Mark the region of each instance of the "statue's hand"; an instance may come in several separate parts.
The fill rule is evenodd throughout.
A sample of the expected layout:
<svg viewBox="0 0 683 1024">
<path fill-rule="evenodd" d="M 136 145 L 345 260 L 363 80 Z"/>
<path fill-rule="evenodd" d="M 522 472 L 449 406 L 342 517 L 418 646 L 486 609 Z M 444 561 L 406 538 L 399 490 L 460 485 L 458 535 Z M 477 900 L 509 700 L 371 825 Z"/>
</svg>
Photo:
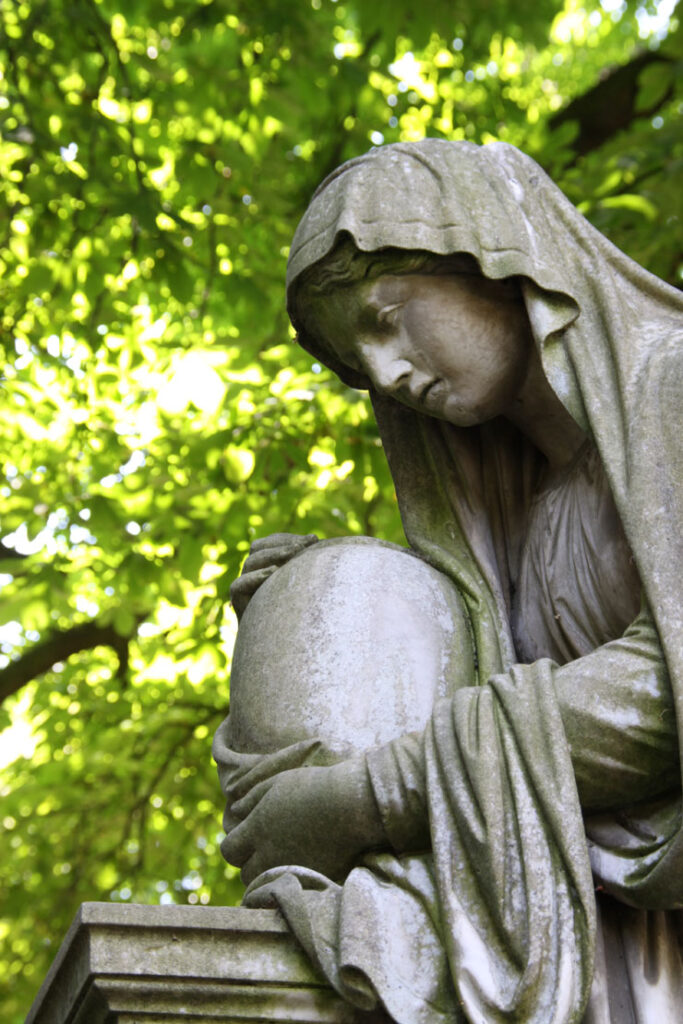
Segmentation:
<svg viewBox="0 0 683 1024">
<path fill-rule="evenodd" d="M 317 536 L 312 534 L 304 535 L 285 533 L 277 533 L 254 541 L 250 549 L 250 553 L 244 563 L 240 577 L 231 584 L 230 595 L 232 604 L 238 618 L 242 616 L 252 596 L 267 578 L 279 567 L 287 562 L 295 555 L 318 540 Z"/>
<path fill-rule="evenodd" d="M 222 852 L 226 860 L 241 867 L 243 881 L 248 884 L 266 869 L 283 865 L 296 865 L 313 869 L 334 880 L 342 881 L 363 851 L 388 845 L 367 776 L 364 759 L 360 757 L 329 767 L 307 767 L 285 771 L 255 787 L 247 796 L 232 806 L 231 814 L 244 820 L 229 832 L 222 845 Z"/>
</svg>

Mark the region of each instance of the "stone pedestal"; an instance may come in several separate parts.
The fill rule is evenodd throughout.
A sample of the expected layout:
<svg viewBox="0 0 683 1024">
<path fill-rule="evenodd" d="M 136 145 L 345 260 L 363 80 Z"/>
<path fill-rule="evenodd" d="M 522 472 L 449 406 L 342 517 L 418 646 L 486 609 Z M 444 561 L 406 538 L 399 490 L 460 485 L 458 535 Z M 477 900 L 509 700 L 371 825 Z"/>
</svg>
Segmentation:
<svg viewBox="0 0 683 1024">
<path fill-rule="evenodd" d="M 196 1024 L 200 1022 L 297 1022 L 304 1024 L 378 1024 L 389 1020 L 385 1015 L 364 1013 L 349 1006 L 318 977 L 276 911 L 210 907 L 124 905 L 104 903 L 82 904 L 27 1018 L 26 1024 Z"/>
</svg>

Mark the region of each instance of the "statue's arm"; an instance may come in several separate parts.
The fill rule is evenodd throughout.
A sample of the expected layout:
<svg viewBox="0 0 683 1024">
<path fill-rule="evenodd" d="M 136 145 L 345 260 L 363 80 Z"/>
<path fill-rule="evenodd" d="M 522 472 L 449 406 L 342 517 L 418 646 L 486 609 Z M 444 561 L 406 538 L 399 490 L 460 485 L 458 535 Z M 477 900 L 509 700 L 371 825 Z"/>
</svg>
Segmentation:
<svg viewBox="0 0 683 1024">
<path fill-rule="evenodd" d="M 224 856 L 241 867 L 247 882 L 269 867 L 290 863 L 309 867 L 335 879 L 341 879 L 364 852 L 373 849 L 390 849 L 399 854 L 430 849 L 423 733 L 410 733 L 382 746 L 329 767 L 304 767 L 281 772 L 256 787 L 230 808 L 232 818 L 241 822 L 230 831 L 223 845 Z M 546 677 L 552 681 L 569 746 L 581 804 L 588 812 L 626 807 L 674 789 L 678 776 L 678 749 L 672 697 L 657 633 L 648 610 L 643 611 L 624 636 L 565 666 L 551 666 Z M 534 665 L 516 667 L 516 671 L 537 671 Z"/>
<path fill-rule="evenodd" d="M 657 631 L 648 608 L 644 607 L 625 635 L 554 671 L 554 682 L 582 807 L 590 811 L 617 809 L 670 791 L 679 784 L 679 758 L 676 722 L 671 687 Z"/>
<path fill-rule="evenodd" d="M 588 812 L 616 810 L 668 793 L 680 785 L 677 733 L 671 690 L 657 631 L 646 607 L 622 637 L 564 666 L 551 666 L 550 674 L 567 738 L 581 805 Z M 410 734 L 367 753 L 366 759 L 376 801 L 386 833 L 395 853 L 412 852 L 429 846 L 423 742 L 422 734 Z"/>
</svg>

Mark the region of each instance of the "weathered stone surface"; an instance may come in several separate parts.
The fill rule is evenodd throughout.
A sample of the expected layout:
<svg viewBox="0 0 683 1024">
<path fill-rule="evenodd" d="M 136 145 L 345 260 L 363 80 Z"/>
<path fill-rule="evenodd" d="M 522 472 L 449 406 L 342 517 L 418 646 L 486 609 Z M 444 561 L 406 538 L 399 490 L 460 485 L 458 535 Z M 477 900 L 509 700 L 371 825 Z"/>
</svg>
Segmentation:
<svg viewBox="0 0 683 1024">
<path fill-rule="evenodd" d="M 76 916 L 28 1016 L 26 1024 L 157 1024 L 173 1022 L 296 1022 L 300 1024 L 377 1024 L 386 1017 L 354 1010 L 320 979 L 276 911 L 239 908 L 156 906 L 84 903 Z"/>
</svg>

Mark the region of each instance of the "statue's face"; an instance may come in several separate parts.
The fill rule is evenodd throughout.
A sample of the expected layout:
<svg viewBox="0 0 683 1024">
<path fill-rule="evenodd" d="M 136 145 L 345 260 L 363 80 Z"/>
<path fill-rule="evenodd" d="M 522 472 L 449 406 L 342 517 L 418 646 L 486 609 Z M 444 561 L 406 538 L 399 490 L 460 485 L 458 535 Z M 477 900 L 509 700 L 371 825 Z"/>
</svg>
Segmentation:
<svg viewBox="0 0 683 1024">
<path fill-rule="evenodd" d="M 320 341 L 344 364 L 368 376 L 376 390 L 426 414 L 463 426 L 478 424 L 505 413 L 515 399 L 525 377 L 532 348 L 530 328 L 519 290 L 513 282 L 498 282 L 474 275 L 431 276 L 415 274 L 386 276 L 340 289 L 317 300 L 313 315 Z"/>
</svg>

